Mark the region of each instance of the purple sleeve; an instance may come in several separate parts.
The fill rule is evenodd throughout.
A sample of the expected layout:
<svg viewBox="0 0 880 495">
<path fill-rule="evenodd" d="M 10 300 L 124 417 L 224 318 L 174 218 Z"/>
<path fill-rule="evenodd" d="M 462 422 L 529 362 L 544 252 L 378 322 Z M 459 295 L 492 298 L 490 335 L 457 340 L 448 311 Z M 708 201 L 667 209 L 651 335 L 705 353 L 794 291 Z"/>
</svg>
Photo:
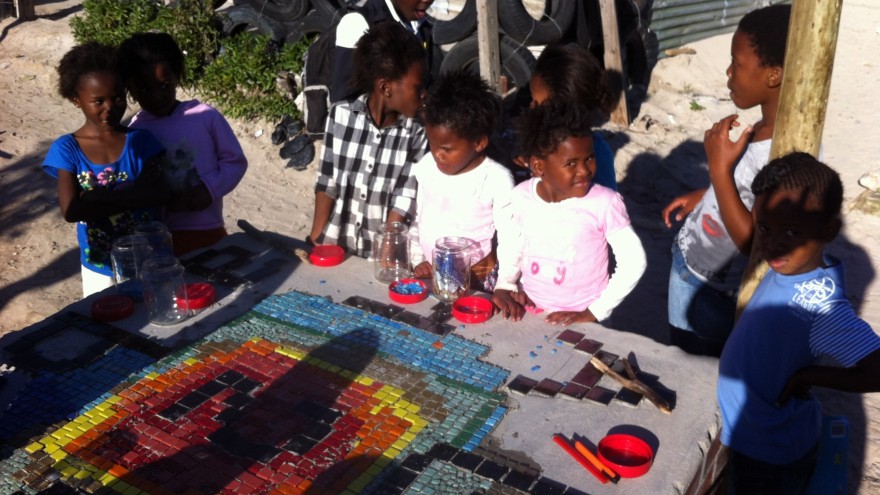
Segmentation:
<svg viewBox="0 0 880 495">
<path fill-rule="evenodd" d="M 202 179 L 214 200 L 223 197 L 234 189 L 243 177 L 247 169 L 248 163 L 240 144 L 231 127 L 224 117 L 215 110 L 211 123 L 211 132 L 217 158 L 217 167 L 207 173 L 200 173 Z"/>
</svg>

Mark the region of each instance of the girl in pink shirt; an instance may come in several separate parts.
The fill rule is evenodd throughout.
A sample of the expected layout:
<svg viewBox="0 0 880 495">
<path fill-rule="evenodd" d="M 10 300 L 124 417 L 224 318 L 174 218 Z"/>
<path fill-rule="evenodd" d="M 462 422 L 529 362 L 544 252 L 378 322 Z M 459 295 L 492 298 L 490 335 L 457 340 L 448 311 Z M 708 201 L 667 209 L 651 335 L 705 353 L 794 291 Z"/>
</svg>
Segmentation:
<svg viewBox="0 0 880 495">
<path fill-rule="evenodd" d="M 506 231 L 499 230 L 499 275 L 493 299 L 505 318 L 520 320 L 526 310 L 549 311 L 546 322 L 563 325 L 604 320 L 635 286 L 647 266 L 644 251 L 631 225 L 621 195 L 592 181 L 597 171 L 589 118 L 579 107 L 551 100 L 528 110 L 521 122 L 522 146 L 525 156 L 529 156 L 534 177 L 516 187 L 512 194 L 510 207 L 516 228 Z M 614 250 L 616 264 L 611 277 L 609 273 L 608 247 Z"/>
</svg>

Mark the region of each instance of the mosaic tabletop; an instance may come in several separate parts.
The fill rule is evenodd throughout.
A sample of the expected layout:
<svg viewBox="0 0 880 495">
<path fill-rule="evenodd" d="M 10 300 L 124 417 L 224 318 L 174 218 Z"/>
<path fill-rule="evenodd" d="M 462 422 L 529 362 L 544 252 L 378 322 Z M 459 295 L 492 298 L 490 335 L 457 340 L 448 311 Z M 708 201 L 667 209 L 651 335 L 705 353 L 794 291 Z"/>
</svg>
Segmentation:
<svg viewBox="0 0 880 495">
<path fill-rule="evenodd" d="M 443 336 L 319 297 L 293 292 L 264 300 L 250 312 L 194 344 L 173 352 L 75 313 L 57 315 L 53 323 L 6 349 L 20 358 L 16 364 L 33 373 L 33 379 L 3 415 L 0 432 L 3 448 L 0 469 L 0 493 L 117 493 L 121 494 L 274 493 L 583 493 L 544 477 L 479 446 L 506 412 L 505 395 L 498 391 L 510 374 L 506 370 L 479 360 L 486 347 L 454 335 Z M 75 355 L 75 359 L 39 358 L 55 339 L 74 339 L 87 343 L 88 352 Z"/>
<path fill-rule="evenodd" d="M 0 415 L 0 495 L 45 493 L 174 494 L 252 493 L 295 494 L 478 494 L 680 493 L 701 459 L 698 443 L 713 420 L 704 389 L 711 388 L 713 365 L 683 359 L 643 337 L 593 325 L 574 329 L 548 328 L 537 320 L 512 326 L 497 318 L 483 325 L 462 325 L 451 319 L 449 306 L 430 300 L 404 308 L 387 302 L 387 287 L 373 284 L 371 264 L 353 259 L 331 270 L 300 266 L 246 244 L 205 253 L 191 260 L 188 271 L 213 282 L 224 297 L 209 311 L 173 332 L 129 319 L 107 325 L 82 315 L 89 311 L 63 311 L 3 345 L 4 360 L 17 368 L 14 374 L 0 374 L 0 404 L 10 404 Z M 553 443 L 552 434 L 605 434 L 618 426 L 642 425 L 660 447 L 650 474 L 625 486 L 601 485 Z M 590 365 L 592 357 L 622 373 L 620 357 L 635 349 L 647 359 L 647 372 L 638 371 L 638 378 L 676 396 L 662 385 L 687 381 L 677 398 L 685 414 L 663 415 L 643 397 L 629 392 Z"/>
</svg>

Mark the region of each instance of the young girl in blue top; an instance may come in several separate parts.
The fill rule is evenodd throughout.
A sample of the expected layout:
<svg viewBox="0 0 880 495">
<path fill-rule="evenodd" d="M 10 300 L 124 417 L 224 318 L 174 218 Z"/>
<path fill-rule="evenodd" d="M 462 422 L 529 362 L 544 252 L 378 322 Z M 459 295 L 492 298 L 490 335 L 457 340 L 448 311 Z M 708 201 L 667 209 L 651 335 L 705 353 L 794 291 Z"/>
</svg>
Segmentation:
<svg viewBox="0 0 880 495">
<path fill-rule="evenodd" d="M 158 219 L 158 207 L 169 198 L 158 164 L 164 149 L 149 132 L 129 129 L 120 124 L 126 105 L 126 94 L 121 79 L 114 68 L 113 48 L 93 42 L 72 48 L 62 59 L 58 67 L 60 95 L 82 110 L 85 121 L 78 130 L 60 137 L 51 145 L 42 168 L 57 179 L 60 211 L 67 222 L 77 222 L 77 235 L 81 256 L 84 297 L 113 285 L 110 252 L 114 239 L 133 233 L 134 227 L 142 223 Z"/>
</svg>

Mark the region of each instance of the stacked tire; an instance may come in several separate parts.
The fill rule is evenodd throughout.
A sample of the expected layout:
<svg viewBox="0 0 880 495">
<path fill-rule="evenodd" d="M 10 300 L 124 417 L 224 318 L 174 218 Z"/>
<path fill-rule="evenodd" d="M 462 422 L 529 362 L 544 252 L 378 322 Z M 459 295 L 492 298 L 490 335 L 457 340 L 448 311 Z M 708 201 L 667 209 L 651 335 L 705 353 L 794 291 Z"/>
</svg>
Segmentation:
<svg viewBox="0 0 880 495">
<path fill-rule="evenodd" d="M 498 0 L 499 44 L 502 74 L 507 77 L 511 93 L 527 85 L 536 60 L 529 48 L 559 42 L 575 42 L 592 51 L 600 61 L 604 58 L 599 0 L 545 0 L 544 11 L 538 20 L 526 10 L 523 0 Z M 253 31 L 268 35 L 274 43 L 295 43 L 307 35 L 319 35 L 335 23 L 346 3 L 355 0 L 236 0 L 236 5 L 225 11 L 224 33 L 231 35 L 243 31 Z M 648 29 L 653 0 L 616 0 L 621 47 L 628 83 L 647 84 L 651 69 L 656 61 L 656 36 Z M 452 19 L 432 19 L 434 44 L 443 48 L 440 70 L 443 73 L 455 70 L 478 70 L 477 17 L 477 0 L 464 0 L 461 11 Z"/>
</svg>

